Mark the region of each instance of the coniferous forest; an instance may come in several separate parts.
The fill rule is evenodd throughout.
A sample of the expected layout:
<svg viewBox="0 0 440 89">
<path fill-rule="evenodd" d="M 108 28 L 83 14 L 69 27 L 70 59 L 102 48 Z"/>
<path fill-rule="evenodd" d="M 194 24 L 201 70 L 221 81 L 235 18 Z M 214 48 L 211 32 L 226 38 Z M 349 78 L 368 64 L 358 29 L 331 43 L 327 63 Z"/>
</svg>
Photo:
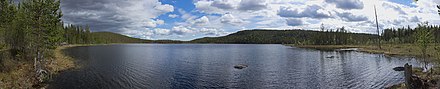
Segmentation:
<svg viewBox="0 0 440 89">
<path fill-rule="evenodd" d="M 30 59 L 35 58 L 36 62 L 43 59 L 44 55 L 52 54 L 49 52 L 54 49 L 58 45 L 65 40 L 64 35 L 64 30 L 63 25 L 61 20 L 62 14 L 60 7 L 60 1 L 50 0 L 25 0 L 17 4 L 16 4 L 9 0 L 1 0 L 1 4 L 0 13 L 2 14 L 0 20 L 1 20 L 0 27 L 2 42 L 2 47 L 8 49 L 14 59 Z"/>
<path fill-rule="evenodd" d="M 427 34 L 428 35 L 434 44 L 434 42 L 436 43 L 440 42 L 440 26 L 436 25 L 430 25 L 426 22 L 424 23 L 420 23 L 416 28 L 412 28 L 408 26 L 399 28 L 392 28 L 384 29 L 383 33 L 382 34 L 382 40 L 391 43 L 414 43 L 417 38 L 420 34 L 416 34 L 426 30 Z"/>
</svg>

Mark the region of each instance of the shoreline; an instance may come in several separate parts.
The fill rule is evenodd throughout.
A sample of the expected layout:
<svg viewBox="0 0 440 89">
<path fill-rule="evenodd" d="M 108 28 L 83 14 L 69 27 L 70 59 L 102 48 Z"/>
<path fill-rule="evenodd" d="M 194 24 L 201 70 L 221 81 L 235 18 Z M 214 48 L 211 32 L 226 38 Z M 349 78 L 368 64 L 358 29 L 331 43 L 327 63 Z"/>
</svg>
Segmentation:
<svg viewBox="0 0 440 89">
<path fill-rule="evenodd" d="M 332 50 L 343 49 L 356 48 L 358 49 L 354 51 L 356 51 L 374 54 L 383 54 L 387 56 L 402 57 L 412 57 L 421 58 L 423 57 L 419 48 L 416 46 L 412 44 L 383 44 L 381 49 L 380 49 L 375 45 L 300 45 L 288 44 L 284 44 L 282 45 L 300 48 L 312 49 L 321 50 L 326 50 L 330 51 Z M 428 62 L 435 63 L 440 62 L 440 60 L 436 60 L 436 59 L 440 59 L 440 55 L 438 55 L 434 49 L 435 44 L 431 44 L 429 48 L 428 46 L 427 53 L 427 55 L 426 60 L 427 58 Z M 440 45 L 438 46 L 439 48 L 440 46 Z"/>
<path fill-rule="evenodd" d="M 33 61 L 29 60 L 20 60 L 6 59 L 2 61 L 8 63 L 2 63 L 6 66 L 10 68 L 9 71 L 6 71 L 0 72 L 0 89 L 16 89 L 16 88 L 20 89 L 37 88 L 37 89 L 41 88 L 45 88 L 50 84 L 46 83 L 36 83 L 35 80 L 34 74 Z M 48 81 L 52 81 L 53 77 L 62 72 L 73 69 L 81 68 L 81 66 L 77 64 L 73 58 L 63 52 L 64 49 L 75 47 L 85 46 L 108 45 L 106 44 L 75 44 L 73 45 L 66 45 L 55 47 L 57 48 L 53 50 L 53 57 L 49 58 L 48 62 L 44 64 L 51 77 Z"/>
<path fill-rule="evenodd" d="M 331 51 L 329 50 L 347 49 L 352 48 L 356 48 L 358 49 L 354 51 L 369 53 L 376 54 L 384 54 L 385 56 L 400 57 L 415 57 L 419 60 L 422 60 L 417 58 L 422 58 L 422 54 L 420 54 L 419 48 L 418 48 L 411 44 L 386 44 L 382 46 L 382 49 L 380 49 L 375 45 L 298 45 L 288 44 L 284 44 L 282 45 L 300 48 L 312 49 L 321 50 L 326 50 Z M 433 46 L 437 46 L 434 44 L 430 44 L 432 45 L 428 48 L 427 53 L 428 57 L 426 58 L 428 63 L 433 63 L 434 67 L 433 68 L 428 70 L 429 72 L 433 72 L 433 74 L 431 74 L 427 72 L 423 72 L 422 69 L 418 68 L 413 68 L 413 73 L 417 76 L 419 76 L 425 78 L 426 76 L 430 76 L 431 78 L 426 79 L 436 81 L 439 83 L 440 77 L 440 67 L 436 66 L 437 65 L 438 65 L 439 60 L 435 59 L 440 59 L 440 55 L 433 50 Z M 386 87 L 386 89 L 406 89 L 405 85 L 405 81 L 401 83 L 397 84 Z M 439 88 L 438 84 L 436 87 Z"/>
</svg>

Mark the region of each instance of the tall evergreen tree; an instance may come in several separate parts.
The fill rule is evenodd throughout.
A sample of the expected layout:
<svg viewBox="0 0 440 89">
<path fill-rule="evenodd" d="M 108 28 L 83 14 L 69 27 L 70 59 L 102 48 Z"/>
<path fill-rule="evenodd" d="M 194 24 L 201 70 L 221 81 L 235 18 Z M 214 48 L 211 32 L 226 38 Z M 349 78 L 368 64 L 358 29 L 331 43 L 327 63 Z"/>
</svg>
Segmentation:
<svg viewBox="0 0 440 89">
<path fill-rule="evenodd" d="M 5 37 L 5 36 L 10 33 L 6 33 L 8 29 L 6 29 L 11 27 L 11 24 L 13 20 L 16 13 L 16 8 L 14 4 L 9 0 L 0 0 L 0 49 L 4 48 L 6 43 L 6 38 L 8 37 Z"/>
<path fill-rule="evenodd" d="M 50 0 L 25 0 L 20 4 L 23 6 L 20 6 L 21 10 L 20 11 L 23 16 L 18 16 L 17 22 L 25 22 L 24 27 L 23 33 L 18 33 L 19 36 L 24 34 L 24 38 L 27 43 L 24 45 L 24 49 L 27 56 L 30 56 L 26 59 L 34 59 L 34 66 L 36 70 L 36 75 L 38 80 L 39 79 L 42 83 L 41 79 L 42 79 L 41 75 L 44 74 L 44 62 L 51 56 L 52 52 L 56 45 L 60 43 L 62 39 L 62 32 L 61 16 L 62 16 L 60 8 L 60 1 Z"/>
</svg>

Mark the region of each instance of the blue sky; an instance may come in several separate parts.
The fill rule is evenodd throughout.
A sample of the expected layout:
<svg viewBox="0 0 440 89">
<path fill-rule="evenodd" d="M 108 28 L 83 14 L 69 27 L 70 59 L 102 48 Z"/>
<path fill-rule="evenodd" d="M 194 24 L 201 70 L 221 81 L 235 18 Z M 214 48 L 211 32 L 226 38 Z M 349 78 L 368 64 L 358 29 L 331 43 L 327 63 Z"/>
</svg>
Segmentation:
<svg viewBox="0 0 440 89">
<path fill-rule="evenodd" d="M 193 3 L 185 0 L 161 0 L 159 1 L 163 4 L 169 4 L 173 6 L 174 6 L 174 8 L 180 9 L 185 11 L 187 12 L 191 12 L 195 7 Z M 161 15 L 157 18 L 162 19 L 166 22 L 169 23 L 179 22 L 184 21 L 183 19 L 179 18 L 172 18 L 168 16 L 172 14 L 178 15 L 182 15 L 177 11 L 173 11 L 175 12 L 171 12 L 166 14 Z M 161 26 L 167 28 L 173 27 L 172 26 L 172 25 L 169 25 L 165 26 Z"/>
<path fill-rule="evenodd" d="M 414 0 L 390 0 L 388 1 L 392 2 L 404 5 L 414 7 L 417 6 L 412 4 L 415 3 Z"/>
<path fill-rule="evenodd" d="M 417 3 L 410 0 L 64 0 L 61 5 L 64 15 L 63 20 L 67 24 L 83 25 L 87 24 L 91 26 L 93 32 L 104 31 L 115 32 L 129 36 L 146 39 L 153 39 L 190 40 L 205 37 L 211 37 L 222 36 L 242 30 L 259 29 L 267 29 L 280 30 L 297 29 L 318 30 L 322 23 L 328 29 L 335 29 L 343 26 L 351 32 L 362 33 L 374 33 L 375 22 L 373 6 L 377 6 L 379 24 L 382 29 L 386 28 L 408 26 L 414 26 L 421 22 L 428 21 L 433 24 L 439 24 L 440 17 L 436 11 L 435 5 L 440 4 L 440 0 L 421 0 Z"/>
</svg>

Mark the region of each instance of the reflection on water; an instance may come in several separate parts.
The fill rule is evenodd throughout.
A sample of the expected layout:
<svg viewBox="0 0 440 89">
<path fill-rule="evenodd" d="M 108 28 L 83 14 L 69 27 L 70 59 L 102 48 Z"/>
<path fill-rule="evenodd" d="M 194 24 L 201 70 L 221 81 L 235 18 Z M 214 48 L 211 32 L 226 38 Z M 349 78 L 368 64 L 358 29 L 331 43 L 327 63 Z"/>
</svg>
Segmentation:
<svg viewBox="0 0 440 89">
<path fill-rule="evenodd" d="M 398 83 L 403 82 L 403 73 L 393 71 L 392 68 L 398 66 L 409 63 L 415 66 L 420 66 L 416 60 L 411 58 L 400 58 L 388 57 L 378 54 L 371 54 L 356 52 L 321 51 L 288 47 L 280 45 L 228 44 L 132 44 L 128 45 L 118 45 L 83 47 L 78 47 L 67 49 L 66 53 L 79 60 L 79 63 L 84 65 L 81 69 L 64 72 L 55 78 L 49 88 L 57 89 L 76 88 L 113 88 L 118 89 L 123 88 L 128 89 L 135 88 L 162 89 L 170 88 L 175 89 L 208 88 L 247 88 L 251 89 L 260 88 L 266 89 L 268 88 L 277 89 L 281 88 L 300 89 L 312 89 L 321 88 L 325 89 L 344 88 L 351 88 L 355 89 L 364 88 L 381 88 Z M 246 64 L 250 67 L 240 70 L 232 67 L 237 64 Z"/>
</svg>

